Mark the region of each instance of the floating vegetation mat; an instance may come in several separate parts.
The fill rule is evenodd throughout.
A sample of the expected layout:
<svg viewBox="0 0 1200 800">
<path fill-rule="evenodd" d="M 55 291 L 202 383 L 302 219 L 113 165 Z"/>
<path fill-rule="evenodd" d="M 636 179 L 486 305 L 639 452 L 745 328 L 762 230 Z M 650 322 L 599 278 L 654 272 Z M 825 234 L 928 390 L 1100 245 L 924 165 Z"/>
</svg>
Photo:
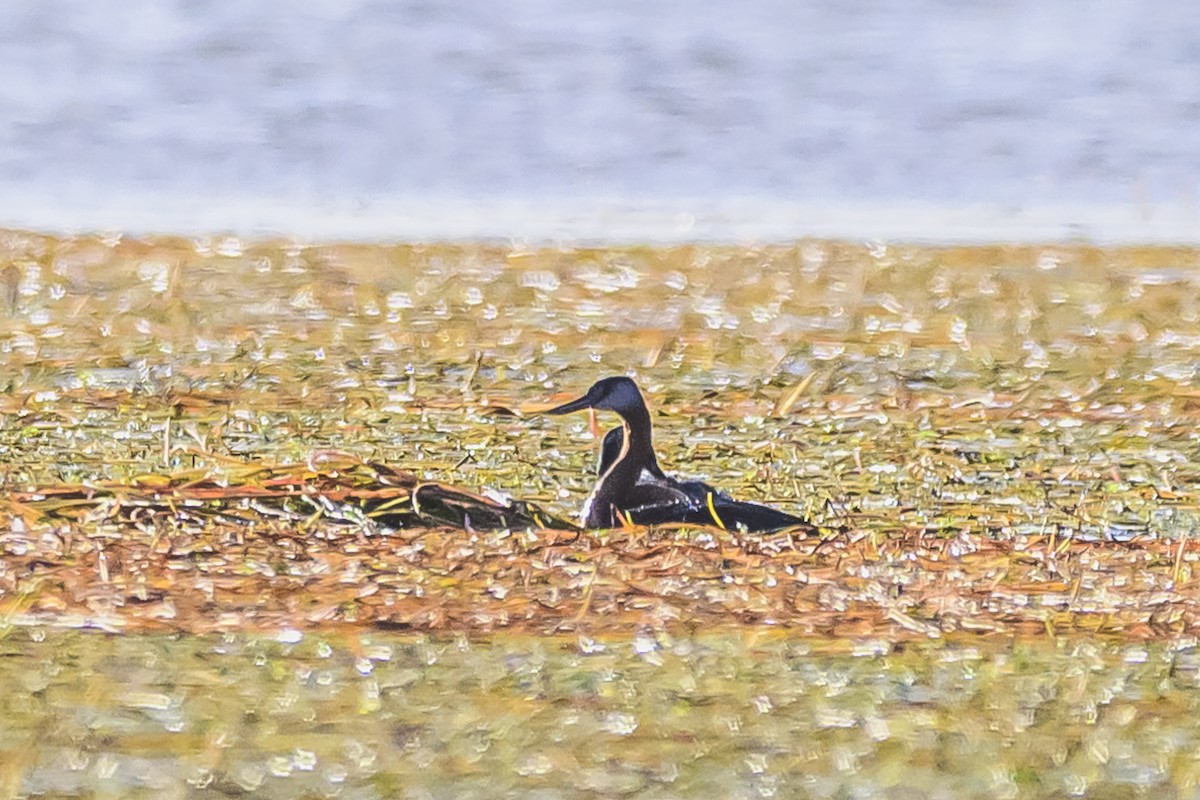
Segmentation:
<svg viewBox="0 0 1200 800">
<path fill-rule="evenodd" d="M 0 625 L 208 631 L 390 627 L 432 631 L 615 632 L 775 626 L 795 636 L 912 638 L 1081 632 L 1132 638 L 1191 636 L 1196 631 L 1200 468 L 1200 251 L 1181 247 L 940 247 L 807 241 L 788 246 L 568 248 L 486 244 L 382 245 L 99 236 L 63 238 L 0 231 Z M 583 417 L 547 418 L 538 413 L 609 374 L 635 374 L 651 406 L 663 468 L 812 519 L 821 533 L 752 537 L 694 526 L 581 533 L 568 523 L 593 483 L 597 444 Z"/>
<path fill-rule="evenodd" d="M 687 525 L 586 532 L 520 501 L 504 504 L 378 465 L 348 462 L 322 469 L 247 468 L 218 482 L 206 475 L 152 476 L 130 484 L 58 487 L 9 494 L 3 501 L 4 578 L 10 582 L 0 609 L 0 626 L 44 624 L 122 630 L 327 629 L 342 625 L 433 631 L 632 632 L 643 628 L 697 630 L 749 624 L 778 626 L 798 635 L 833 637 L 937 638 L 959 632 L 1054 635 L 1082 632 L 1143 638 L 1200 632 L 1200 586 L 1191 580 L 1198 549 L 1187 539 L 1138 538 L 1119 542 L 1083 541 L 1055 534 L 994 537 L 985 528 L 954 533 L 898 528 L 887 533 L 844 528 L 813 535 L 801 530 L 752 535 Z"/>
</svg>

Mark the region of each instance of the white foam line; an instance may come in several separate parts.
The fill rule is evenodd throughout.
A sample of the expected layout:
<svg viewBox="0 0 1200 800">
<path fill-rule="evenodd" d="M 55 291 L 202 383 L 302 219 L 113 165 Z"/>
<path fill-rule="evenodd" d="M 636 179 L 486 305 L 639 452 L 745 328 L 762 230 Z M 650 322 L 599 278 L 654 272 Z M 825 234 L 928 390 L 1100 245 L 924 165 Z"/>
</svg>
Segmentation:
<svg viewBox="0 0 1200 800">
<path fill-rule="evenodd" d="M 688 242 L 741 243 L 787 242 L 807 237 L 936 243 L 1011 243 L 1076 241 L 1100 244 L 1145 243 L 1200 244 L 1200 215 L 1195 208 L 1067 205 L 1008 208 L 983 204 L 958 206 L 927 203 L 795 203 L 747 198 L 668 200 L 573 199 L 561 202 L 496 198 L 466 199 L 426 198 L 403 200 L 377 198 L 366 201 L 304 201 L 246 197 L 206 199 L 107 197 L 103 204 L 0 198 L 0 226 L 63 233 L 117 231 L 135 235 L 171 234 L 194 235 L 225 233 L 254 238 L 277 236 L 304 241 L 456 241 L 499 240 L 531 243 L 632 243 L 665 244 Z"/>
</svg>

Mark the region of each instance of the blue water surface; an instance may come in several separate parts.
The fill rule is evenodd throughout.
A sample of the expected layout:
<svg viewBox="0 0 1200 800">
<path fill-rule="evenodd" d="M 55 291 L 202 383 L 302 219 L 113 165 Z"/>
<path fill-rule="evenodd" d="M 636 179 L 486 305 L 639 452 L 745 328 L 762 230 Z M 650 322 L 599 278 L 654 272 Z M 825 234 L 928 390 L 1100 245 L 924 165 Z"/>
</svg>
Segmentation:
<svg viewBox="0 0 1200 800">
<path fill-rule="evenodd" d="M 926 233 L 983 223 L 1013 233 L 1095 231 L 1107 221 L 1185 239 L 1200 226 L 1200 6 L 1166 0 L 911 2 L 594 3 L 436 0 L 421 2 L 257 2 L 16 0 L 0 9 L 0 224 L 171 228 L 276 228 L 299 232 L 469 236 L 568 229 L 674 235 L 803 235 L 839 225 L 864 234 Z"/>
</svg>

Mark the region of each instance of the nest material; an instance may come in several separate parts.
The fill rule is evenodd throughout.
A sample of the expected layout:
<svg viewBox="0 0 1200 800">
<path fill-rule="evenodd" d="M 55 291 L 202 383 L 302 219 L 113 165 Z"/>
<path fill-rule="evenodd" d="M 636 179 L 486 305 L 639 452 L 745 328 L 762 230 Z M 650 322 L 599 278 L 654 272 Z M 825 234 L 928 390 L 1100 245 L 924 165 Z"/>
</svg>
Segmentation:
<svg viewBox="0 0 1200 800">
<path fill-rule="evenodd" d="M 181 523 L 232 522 L 252 526 L 266 517 L 306 525 L 318 517 L 334 522 L 368 524 L 388 529 L 444 527 L 482 531 L 536 528 L 572 529 L 575 524 L 525 501 L 504 502 L 445 484 L 420 480 L 415 474 L 376 463 L 348 462 L 315 470 L 293 466 L 249 467 L 219 481 L 207 473 L 183 473 L 170 476 L 147 475 L 129 484 L 104 482 L 93 485 L 62 485 L 9 494 L 8 498 L 13 508 L 29 526 L 54 522 L 143 524 L 165 517 Z"/>
</svg>

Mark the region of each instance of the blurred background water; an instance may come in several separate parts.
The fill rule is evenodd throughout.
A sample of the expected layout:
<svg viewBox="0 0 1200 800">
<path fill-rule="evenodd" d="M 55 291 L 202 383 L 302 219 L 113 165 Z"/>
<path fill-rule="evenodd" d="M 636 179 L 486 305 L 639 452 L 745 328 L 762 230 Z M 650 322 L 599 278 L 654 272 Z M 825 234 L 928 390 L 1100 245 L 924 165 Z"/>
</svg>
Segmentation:
<svg viewBox="0 0 1200 800">
<path fill-rule="evenodd" d="M 813 233 L 971 237 L 1070 236 L 1194 240 L 1200 224 L 1200 6 L 1163 0 L 1006 0 L 824 3 L 763 0 L 733 7 L 721 2 L 580 4 L 556 1 L 283 2 L 13 0 L 0 6 L 0 224 L 61 228 L 100 226 L 155 230 L 223 229 L 366 236 L 580 235 L 623 238 L 788 237 Z"/>
</svg>

